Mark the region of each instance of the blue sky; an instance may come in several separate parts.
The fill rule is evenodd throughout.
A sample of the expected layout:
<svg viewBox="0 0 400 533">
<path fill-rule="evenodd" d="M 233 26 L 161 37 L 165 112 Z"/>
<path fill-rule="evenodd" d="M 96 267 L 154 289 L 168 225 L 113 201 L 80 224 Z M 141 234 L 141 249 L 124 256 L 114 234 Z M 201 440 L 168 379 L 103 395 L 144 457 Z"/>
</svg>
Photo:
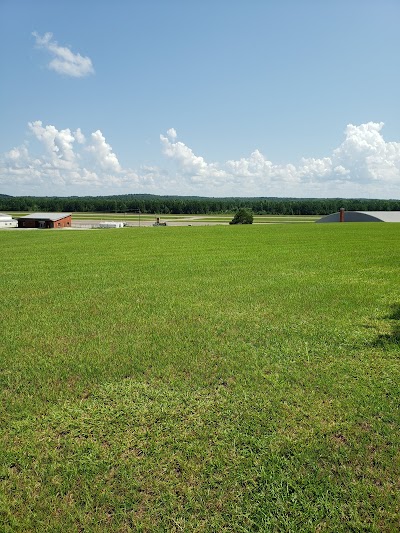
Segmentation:
<svg viewBox="0 0 400 533">
<path fill-rule="evenodd" d="M 212 196 L 287 196 L 400 198 L 400 31 L 400 3 L 396 0 L 298 1 L 217 0 L 211 1 L 157 0 L 67 0 L 49 1 L 0 0 L 0 63 L 3 77 L 0 86 L 0 193 L 16 195 L 93 195 L 130 193 L 189 194 Z"/>
</svg>

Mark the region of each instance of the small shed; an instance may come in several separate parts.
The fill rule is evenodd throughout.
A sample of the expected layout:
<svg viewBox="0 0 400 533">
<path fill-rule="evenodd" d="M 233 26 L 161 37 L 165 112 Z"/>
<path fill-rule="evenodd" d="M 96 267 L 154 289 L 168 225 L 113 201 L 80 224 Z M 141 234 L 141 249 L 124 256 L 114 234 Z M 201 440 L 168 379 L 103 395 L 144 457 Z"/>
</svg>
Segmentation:
<svg viewBox="0 0 400 533">
<path fill-rule="evenodd" d="M 18 224 L 17 220 L 12 218 L 9 214 L 0 213 L 0 228 L 14 228 L 18 226 Z"/>
<path fill-rule="evenodd" d="M 18 228 L 41 228 L 45 229 L 50 228 L 66 228 L 71 227 L 72 223 L 72 217 L 71 213 L 35 213 L 23 216 L 18 218 Z"/>
<path fill-rule="evenodd" d="M 342 211 L 325 216 L 320 219 L 316 221 L 316 223 L 335 222 L 400 222 L 400 211 Z"/>
</svg>

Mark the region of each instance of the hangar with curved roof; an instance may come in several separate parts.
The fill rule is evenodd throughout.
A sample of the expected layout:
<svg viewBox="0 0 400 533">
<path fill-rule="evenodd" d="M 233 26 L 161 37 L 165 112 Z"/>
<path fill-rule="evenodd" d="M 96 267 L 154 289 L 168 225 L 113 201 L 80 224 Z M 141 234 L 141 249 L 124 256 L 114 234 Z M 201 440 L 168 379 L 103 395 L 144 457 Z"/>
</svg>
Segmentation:
<svg viewBox="0 0 400 533">
<path fill-rule="evenodd" d="M 343 211 L 342 213 L 340 212 L 335 213 L 325 216 L 320 219 L 316 221 L 316 223 L 335 222 L 400 222 L 400 211 Z M 341 214 L 343 219 L 341 221 Z"/>
</svg>

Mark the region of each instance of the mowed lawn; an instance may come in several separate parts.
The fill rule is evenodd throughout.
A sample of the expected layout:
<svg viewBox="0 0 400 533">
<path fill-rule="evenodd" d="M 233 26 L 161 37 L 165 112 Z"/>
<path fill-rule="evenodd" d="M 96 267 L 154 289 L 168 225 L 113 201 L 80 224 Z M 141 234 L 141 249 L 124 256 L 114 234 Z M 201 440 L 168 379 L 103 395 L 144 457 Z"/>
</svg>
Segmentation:
<svg viewBox="0 0 400 533">
<path fill-rule="evenodd" d="M 400 224 L 353 224 L 293 224 L 287 225 L 143 228 L 83 231 L 0 231 L 1 294 L 0 367 L 1 399 L 0 531 L 233 532 L 400 531 L 400 345 Z"/>
</svg>

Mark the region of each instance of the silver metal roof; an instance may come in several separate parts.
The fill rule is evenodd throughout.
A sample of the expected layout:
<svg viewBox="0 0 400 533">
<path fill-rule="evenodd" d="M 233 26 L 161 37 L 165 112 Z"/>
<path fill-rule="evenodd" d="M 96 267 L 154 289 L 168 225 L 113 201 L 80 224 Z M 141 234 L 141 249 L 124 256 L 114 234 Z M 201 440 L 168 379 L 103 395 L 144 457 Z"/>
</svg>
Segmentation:
<svg viewBox="0 0 400 533">
<path fill-rule="evenodd" d="M 400 211 L 344 211 L 344 221 L 347 222 L 400 222 Z M 340 218 L 339 212 L 338 212 L 323 217 L 315 222 L 339 222 Z"/>
<path fill-rule="evenodd" d="M 369 216 L 377 218 L 382 221 L 389 222 L 400 222 L 400 211 L 361 211 L 359 212 Z"/>
<path fill-rule="evenodd" d="M 26 215 L 18 218 L 21 219 L 26 219 L 43 220 L 47 220 L 56 221 L 62 219 L 66 217 L 71 216 L 71 213 L 32 213 L 34 214 Z"/>
</svg>

